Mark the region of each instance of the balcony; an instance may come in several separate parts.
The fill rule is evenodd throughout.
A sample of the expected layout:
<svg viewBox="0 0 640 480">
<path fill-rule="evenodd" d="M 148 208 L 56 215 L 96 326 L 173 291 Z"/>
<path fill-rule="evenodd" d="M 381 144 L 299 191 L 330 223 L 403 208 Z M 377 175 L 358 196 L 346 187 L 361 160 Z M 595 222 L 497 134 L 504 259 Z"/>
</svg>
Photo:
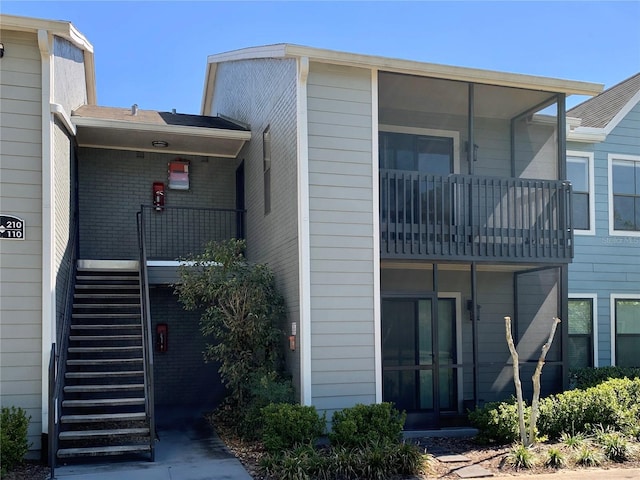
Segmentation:
<svg viewBox="0 0 640 480">
<path fill-rule="evenodd" d="M 567 263 L 573 258 L 573 233 L 571 227 L 571 187 L 568 182 L 530 179 L 485 177 L 454 174 L 443 176 L 410 171 L 380 169 L 380 237 L 381 259 L 413 259 L 540 263 Z"/>
<path fill-rule="evenodd" d="M 162 260 L 175 261 L 194 254 L 198 254 L 203 252 L 205 244 L 211 241 L 220 241 L 235 238 L 244 238 L 244 210 L 182 207 L 164 207 L 142 206 L 139 214 L 139 232 L 145 248 L 146 260 Z"/>
</svg>

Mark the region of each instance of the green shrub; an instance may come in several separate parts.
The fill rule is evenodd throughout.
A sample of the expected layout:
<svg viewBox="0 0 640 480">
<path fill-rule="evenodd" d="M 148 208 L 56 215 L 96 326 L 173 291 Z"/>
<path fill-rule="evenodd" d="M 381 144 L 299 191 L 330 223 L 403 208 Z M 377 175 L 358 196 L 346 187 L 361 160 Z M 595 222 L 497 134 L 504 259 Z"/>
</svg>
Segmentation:
<svg viewBox="0 0 640 480">
<path fill-rule="evenodd" d="M 294 403 L 294 391 L 292 383 L 289 378 L 283 378 L 279 376 L 274 372 L 261 372 L 253 375 L 248 391 L 249 397 L 248 405 L 240 411 L 235 420 L 238 432 L 244 439 L 255 440 L 261 438 L 264 424 L 262 409 L 268 405 L 276 403 Z"/>
<path fill-rule="evenodd" d="M 547 452 L 547 458 L 544 464 L 549 467 L 558 469 L 564 467 L 566 464 L 566 460 L 565 456 L 560 449 L 552 447 Z"/>
<path fill-rule="evenodd" d="M 561 442 L 568 447 L 575 450 L 579 448 L 584 445 L 585 439 L 582 433 L 575 434 L 571 434 L 563 432 L 560 437 Z"/>
<path fill-rule="evenodd" d="M 570 373 L 570 381 L 572 388 L 584 389 L 598 385 L 612 378 L 622 378 L 626 377 L 631 379 L 636 378 L 640 378 L 640 368 L 636 367 L 605 366 L 607 367 L 574 369 Z"/>
<path fill-rule="evenodd" d="M 481 443 L 490 443 L 505 444 L 512 443 L 519 439 L 519 431 L 517 406 L 514 398 L 510 401 L 500 402 L 490 402 L 469 412 L 468 416 L 472 425 L 480 431 L 476 439 Z M 528 419 L 530 408 L 525 409 L 525 419 Z"/>
<path fill-rule="evenodd" d="M 528 448 L 522 444 L 518 444 L 510 451 L 507 457 L 508 462 L 512 465 L 517 469 L 523 468 L 528 469 L 532 468 L 536 462 L 536 458 L 532 450 Z"/>
<path fill-rule="evenodd" d="M 325 423 L 325 416 L 320 417 L 314 406 L 306 406 L 283 403 L 266 405 L 262 410 L 264 425 L 262 438 L 266 450 L 271 453 L 278 452 L 301 445 L 312 445 L 318 437 L 324 433 Z"/>
<path fill-rule="evenodd" d="M 13 407 L 2 407 L 0 418 L 0 459 L 2 463 L 0 466 L 0 470 L 3 475 L 9 470 L 22 462 L 24 457 L 28 450 L 29 446 L 27 438 L 28 427 L 31 417 L 27 415 L 25 410 L 21 408 L 17 408 Z"/>
<path fill-rule="evenodd" d="M 576 458 L 576 462 L 578 465 L 590 467 L 594 466 L 598 466 L 603 462 L 603 457 L 601 453 L 592 447 L 585 444 L 581 448 L 577 454 Z"/>
<path fill-rule="evenodd" d="M 559 438 L 562 433 L 570 432 L 577 433 L 592 433 L 596 426 L 622 431 L 640 423 L 640 409 L 637 404 L 637 398 L 640 398 L 640 379 L 612 379 L 597 386 L 582 390 L 570 390 L 557 395 L 553 395 L 542 400 L 540 404 L 540 412 L 537 427 L 541 434 L 546 435 L 553 439 Z"/>
<path fill-rule="evenodd" d="M 401 412 L 394 408 L 392 403 L 384 402 L 383 403 L 367 405 L 359 404 L 354 407 L 335 412 L 332 417 L 332 430 L 329 434 L 330 443 L 337 446 L 354 447 L 377 441 L 388 442 L 400 442 L 403 428 L 407 413 Z"/>
<path fill-rule="evenodd" d="M 620 432 L 606 432 L 597 436 L 597 441 L 603 448 L 605 456 L 610 460 L 616 462 L 623 462 L 629 459 L 631 455 L 631 451 L 629 443 L 625 437 Z"/>
</svg>

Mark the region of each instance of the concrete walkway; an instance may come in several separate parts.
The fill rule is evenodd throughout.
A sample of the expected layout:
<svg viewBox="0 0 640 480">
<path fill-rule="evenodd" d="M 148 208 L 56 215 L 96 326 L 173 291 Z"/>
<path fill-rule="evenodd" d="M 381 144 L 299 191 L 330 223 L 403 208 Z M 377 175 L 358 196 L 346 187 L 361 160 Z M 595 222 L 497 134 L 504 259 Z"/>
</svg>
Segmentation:
<svg viewBox="0 0 640 480">
<path fill-rule="evenodd" d="M 147 457 L 133 457 L 128 459 L 104 458 L 89 463 L 62 465 L 55 469 L 55 479 L 64 480 L 251 480 L 251 477 L 236 457 L 229 451 L 199 412 L 184 413 L 180 415 L 173 412 L 174 417 L 168 420 L 166 415 L 158 415 L 158 419 L 164 417 L 164 425 L 157 427 L 159 439 L 156 443 L 155 462 L 150 462 Z"/>
<path fill-rule="evenodd" d="M 540 480 L 640 480 L 640 469 L 631 469 L 619 468 L 617 469 L 589 469 L 570 471 L 565 472 L 561 470 L 555 473 L 531 475 L 522 474 L 517 476 L 501 476 L 491 477 L 491 480 L 527 480 L 531 479 Z"/>
</svg>

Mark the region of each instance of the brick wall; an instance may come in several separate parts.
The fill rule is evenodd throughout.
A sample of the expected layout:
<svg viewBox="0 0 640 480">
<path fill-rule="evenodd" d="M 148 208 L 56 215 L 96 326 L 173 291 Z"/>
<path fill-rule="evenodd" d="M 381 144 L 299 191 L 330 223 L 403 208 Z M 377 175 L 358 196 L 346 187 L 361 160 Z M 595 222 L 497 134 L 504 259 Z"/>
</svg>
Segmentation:
<svg viewBox="0 0 640 480">
<path fill-rule="evenodd" d="M 212 362 L 206 363 L 203 358 L 206 342 L 200 331 L 200 313 L 184 310 L 170 287 L 150 288 L 151 315 L 154 345 L 154 366 L 155 402 L 157 406 L 200 406 L 213 409 L 223 398 L 224 392 L 218 372 L 219 364 Z M 168 324 L 168 350 L 161 354 L 155 350 L 156 326 L 161 323 Z"/>
<path fill-rule="evenodd" d="M 179 156 L 145 152 L 141 158 L 137 152 L 82 148 L 79 152 L 79 205 L 80 227 L 80 259 L 134 259 L 138 256 L 136 216 L 141 204 L 150 205 L 152 198 L 152 184 L 157 181 L 167 183 L 167 163 Z M 167 206 L 181 206 L 219 208 L 235 208 L 235 172 L 238 160 L 182 155 L 179 157 L 190 161 L 190 187 L 188 191 L 170 190 L 166 187 L 165 201 Z"/>
</svg>

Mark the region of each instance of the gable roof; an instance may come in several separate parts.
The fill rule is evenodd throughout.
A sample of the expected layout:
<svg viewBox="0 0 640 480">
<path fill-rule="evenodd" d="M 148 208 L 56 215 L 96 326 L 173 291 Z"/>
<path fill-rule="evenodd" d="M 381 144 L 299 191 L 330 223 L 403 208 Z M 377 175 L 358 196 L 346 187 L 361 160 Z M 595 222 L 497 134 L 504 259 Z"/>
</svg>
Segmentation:
<svg viewBox="0 0 640 480">
<path fill-rule="evenodd" d="M 626 114 L 632 108 L 640 101 L 640 72 L 604 91 L 598 95 L 574 107 L 567 112 L 567 116 L 572 117 L 581 118 L 581 127 L 598 128 L 606 128 L 608 134 Z"/>
</svg>

